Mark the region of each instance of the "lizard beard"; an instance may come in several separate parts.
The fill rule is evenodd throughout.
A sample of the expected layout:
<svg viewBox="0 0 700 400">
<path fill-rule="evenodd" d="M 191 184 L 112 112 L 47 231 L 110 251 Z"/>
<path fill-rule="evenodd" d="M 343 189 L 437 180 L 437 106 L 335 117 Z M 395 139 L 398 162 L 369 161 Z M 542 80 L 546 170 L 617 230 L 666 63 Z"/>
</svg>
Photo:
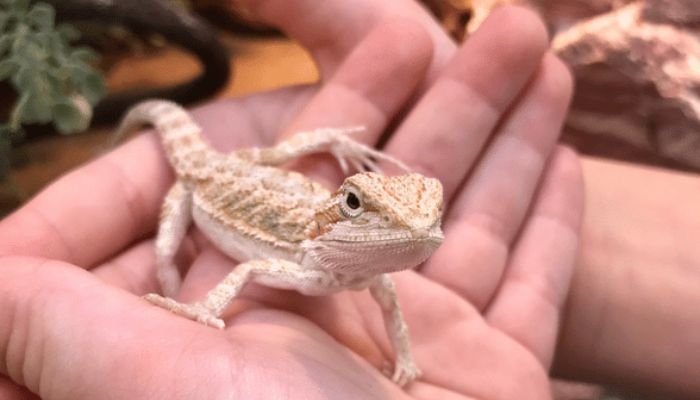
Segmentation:
<svg viewBox="0 0 700 400">
<path fill-rule="evenodd" d="M 409 232 L 388 234 L 381 238 L 375 237 L 355 237 L 312 240 L 305 241 L 303 245 L 308 255 L 314 262 L 316 268 L 343 273 L 363 274 L 377 274 L 394 272 L 415 267 L 427 259 L 441 243 L 443 238 L 440 229 L 436 228 L 423 238 L 414 238 Z"/>
</svg>

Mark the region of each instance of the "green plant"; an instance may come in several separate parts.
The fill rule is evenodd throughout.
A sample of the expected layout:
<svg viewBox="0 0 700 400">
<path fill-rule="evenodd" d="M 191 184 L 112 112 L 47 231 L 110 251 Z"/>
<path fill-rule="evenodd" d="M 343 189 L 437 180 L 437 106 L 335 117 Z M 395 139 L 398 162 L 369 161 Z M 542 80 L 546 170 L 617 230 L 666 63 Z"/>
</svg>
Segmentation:
<svg viewBox="0 0 700 400">
<path fill-rule="evenodd" d="M 79 38 L 79 31 L 67 24 L 55 25 L 55 10 L 48 4 L 41 2 L 30 4 L 29 0 L 0 0 L 0 81 L 7 81 L 17 96 L 5 122 L 0 123 L 0 145 L 0 149 L 6 148 L 13 136 L 21 133 L 23 125 L 52 123 L 60 133 L 70 133 L 84 130 L 90 122 L 92 107 L 104 94 L 104 83 L 101 74 L 90 66 L 97 56 L 93 51 L 85 47 L 71 47 L 70 43 Z M 0 161 L 0 180 L 4 175 L 7 162 Z M 8 153 L 0 154 L 0 158 L 7 157 Z"/>
</svg>

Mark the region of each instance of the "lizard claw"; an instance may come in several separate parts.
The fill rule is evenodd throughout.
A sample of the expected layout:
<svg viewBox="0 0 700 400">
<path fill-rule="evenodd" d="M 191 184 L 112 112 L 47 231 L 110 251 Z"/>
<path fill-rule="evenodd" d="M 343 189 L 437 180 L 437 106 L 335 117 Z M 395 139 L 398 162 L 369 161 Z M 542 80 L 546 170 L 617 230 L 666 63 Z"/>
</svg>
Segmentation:
<svg viewBox="0 0 700 400">
<path fill-rule="evenodd" d="M 372 172 L 381 173 L 381 168 L 378 166 L 377 161 L 384 161 L 393 164 L 406 173 L 410 170 L 404 163 L 395 158 L 373 148 L 349 138 L 347 134 L 364 130 L 364 128 L 349 128 L 345 129 L 331 131 L 330 135 L 335 136 L 333 140 L 334 143 L 331 149 L 332 155 L 337 159 L 344 174 L 348 175 L 348 164 L 352 165 L 355 170 L 362 171 L 366 169 Z"/>
<path fill-rule="evenodd" d="M 171 298 L 161 296 L 157 294 L 148 294 L 144 296 L 145 300 L 155 305 L 170 311 L 176 314 L 198 322 L 204 325 L 222 329 L 225 327 L 225 322 L 213 314 L 205 307 L 200 304 L 196 303 L 191 304 L 181 303 Z"/>
<path fill-rule="evenodd" d="M 398 385 L 402 387 L 408 385 L 416 379 L 421 376 L 422 373 L 412 360 L 403 360 L 399 359 L 396 363 L 391 379 Z"/>
</svg>

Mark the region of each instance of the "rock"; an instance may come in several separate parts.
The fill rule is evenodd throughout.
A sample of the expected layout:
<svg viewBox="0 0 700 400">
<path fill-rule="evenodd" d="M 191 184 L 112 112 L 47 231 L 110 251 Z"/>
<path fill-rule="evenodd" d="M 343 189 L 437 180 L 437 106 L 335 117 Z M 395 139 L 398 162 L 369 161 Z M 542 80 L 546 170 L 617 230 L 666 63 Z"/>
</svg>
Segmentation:
<svg viewBox="0 0 700 400">
<path fill-rule="evenodd" d="M 667 23 L 683 26 L 697 31 L 700 27 L 700 3 L 696 0 L 647 0 L 644 4 L 643 16 L 648 22 Z"/>
<path fill-rule="evenodd" d="M 647 20 L 645 16 L 653 11 L 640 0 L 592 18 L 585 19 L 556 34 L 551 46 L 571 67 L 575 75 L 577 88 L 566 126 L 566 139 L 587 153 L 688 169 L 700 169 L 700 34 L 689 28 L 669 23 L 660 23 Z M 657 19 L 662 17 L 654 7 Z M 675 11 L 666 15 L 673 19 Z"/>
<path fill-rule="evenodd" d="M 472 0 L 467 32 L 473 32 L 492 10 L 503 4 L 527 5 L 538 10 L 546 22 L 553 37 L 552 48 L 571 68 L 575 76 L 576 90 L 565 128 L 565 140 L 585 153 L 690 170 L 700 170 L 700 0 Z M 451 0 L 431 0 L 434 4 Z"/>
</svg>

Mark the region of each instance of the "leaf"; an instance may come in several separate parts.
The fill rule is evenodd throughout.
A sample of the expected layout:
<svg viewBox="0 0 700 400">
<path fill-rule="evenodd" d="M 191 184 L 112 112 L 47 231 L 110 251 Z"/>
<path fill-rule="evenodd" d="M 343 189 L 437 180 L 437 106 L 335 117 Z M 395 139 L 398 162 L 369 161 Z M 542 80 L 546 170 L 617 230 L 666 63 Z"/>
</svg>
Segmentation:
<svg viewBox="0 0 700 400">
<path fill-rule="evenodd" d="M 23 50 L 31 34 L 31 32 L 26 25 L 19 25 L 15 31 L 13 37 L 13 41 L 11 47 L 11 52 L 15 55 L 19 55 L 23 54 Z"/>
<path fill-rule="evenodd" d="M 65 97 L 64 93 L 68 90 L 70 90 L 72 85 L 69 83 L 68 74 L 65 68 L 55 68 L 47 71 L 44 77 L 46 79 L 46 83 L 48 87 L 53 88 L 54 95 Z"/>
<path fill-rule="evenodd" d="M 45 94 L 37 92 L 29 92 L 27 98 L 28 98 L 26 106 L 23 110 L 21 117 L 24 123 L 46 123 L 51 121 L 52 115 L 53 99 Z"/>
<path fill-rule="evenodd" d="M 51 68 L 45 71 L 47 75 L 46 76 L 51 85 L 55 87 L 61 83 L 66 81 L 70 71 L 69 67 L 63 66 Z"/>
<path fill-rule="evenodd" d="M 105 92 L 105 88 L 104 81 L 101 75 L 95 71 L 89 70 L 87 74 L 82 81 L 82 85 L 80 85 L 79 92 L 83 95 L 90 105 L 95 105 L 103 96 Z"/>
<path fill-rule="evenodd" d="M 29 12 L 26 17 L 29 23 L 33 25 L 40 30 L 48 30 L 53 28 L 55 19 L 55 12 L 53 8 L 49 5 L 45 3 L 36 3 Z"/>
<path fill-rule="evenodd" d="M 74 62 L 81 62 L 86 64 L 90 64 L 97 60 L 98 56 L 96 52 L 86 47 L 80 47 L 70 52 L 70 59 Z"/>
<path fill-rule="evenodd" d="M 20 129 L 22 122 L 22 115 L 27 106 L 29 99 L 29 95 L 25 93 L 22 94 L 12 110 L 10 116 L 8 123 L 11 130 L 16 130 Z"/>
<path fill-rule="evenodd" d="M 45 53 L 48 53 L 51 45 L 51 37 L 54 32 L 46 31 L 36 32 L 33 36 L 34 42 L 38 45 L 43 49 Z"/>
<path fill-rule="evenodd" d="M 48 58 L 48 54 L 46 46 L 43 46 L 35 40 L 29 40 L 24 47 L 22 56 L 26 59 L 29 60 L 36 66 L 44 64 L 46 59 Z"/>
<path fill-rule="evenodd" d="M 97 53 L 86 47 L 71 48 L 69 42 L 80 37 L 80 32 L 71 25 L 56 24 L 56 14 L 53 6 L 41 0 L 0 0 L 0 22 L 4 30 L 0 30 L 0 81 L 9 81 L 17 94 L 18 99 L 10 113 L 7 126 L 13 131 L 19 131 L 23 124 L 53 122 L 58 130 L 64 133 L 86 128 L 91 118 L 92 107 L 105 93 L 105 85 L 101 75 L 89 65 L 97 59 Z"/>
<path fill-rule="evenodd" d="M 10 5 L 8 6 L 14 7 L 15 10 L 21 11 L 25 11 L 28 9 L 29 5 L 29 0 L 9 0 L 4 2 Z"/>
<path fill-rule="evenodd" d="M 11 35 L 3 35 L 1 36 L 0 37 L 0 56 L 2 56 L 10 47 L 12 43 L 12 39 L 13 39 Z"/>
<path fill-rule="evenodd" d="M 4 81 L 13 74 L 19 69 L 19 64 L 11 59 L 5 59 L 0 62 L 0 81 Z"/>
<path fill-rule="evenodd" d="M 67 42 L 71 42 L 78 39 L 81 35 L 77 29 L 71 25 L 63 23 L 59 25 L 56 29 L 56 31 L 63 40 Z"/>
<path fill-rule="evenodd" d="M 90 120 L 89 116 L 83 114 L 75 104 L 69 101 L 63 101 L 54 105 L 53 110 L 54 124 L 61 133 L 66 134 L 84 130 L 88 127 Z"/>
<path fill-rule="evenodd" d="M 0 32 L 4 31 L 8 24 L 10 19 L 10 14 L 8 13 L 0 13 Z"/>
<path fill-rule="evenodd" d="M 12 125 L 15 126 L 26 123 L 45 123 L 50 121 L 52 105 L 55 101 L 51 87 L 44 76 L 33 73 L 30 68 L 21 68 L 19 73 L 13 77 L 13 84 L 16 81 L 23 82 L 18 87 L 17 91 L 21 96 L 14 111 Z"/>
<path fill-rule="evenodd" d="M 50 38 L 49 52 L 49 57 L 53 59 L 55 64 L 62 65 L 68 63 L 67 46 L 62 38 L 58 35 L 54 33 Z"/>
<path fill-rule="evenodd" d="M 11 80 L 15 88 L 19 91 L 27 91 L 31 90 L 36 87 L 38 83 L 39 73 L 35 66 L 26 64 L 19 67 L 17 72 L 12 76 Z"/>
</svg>

